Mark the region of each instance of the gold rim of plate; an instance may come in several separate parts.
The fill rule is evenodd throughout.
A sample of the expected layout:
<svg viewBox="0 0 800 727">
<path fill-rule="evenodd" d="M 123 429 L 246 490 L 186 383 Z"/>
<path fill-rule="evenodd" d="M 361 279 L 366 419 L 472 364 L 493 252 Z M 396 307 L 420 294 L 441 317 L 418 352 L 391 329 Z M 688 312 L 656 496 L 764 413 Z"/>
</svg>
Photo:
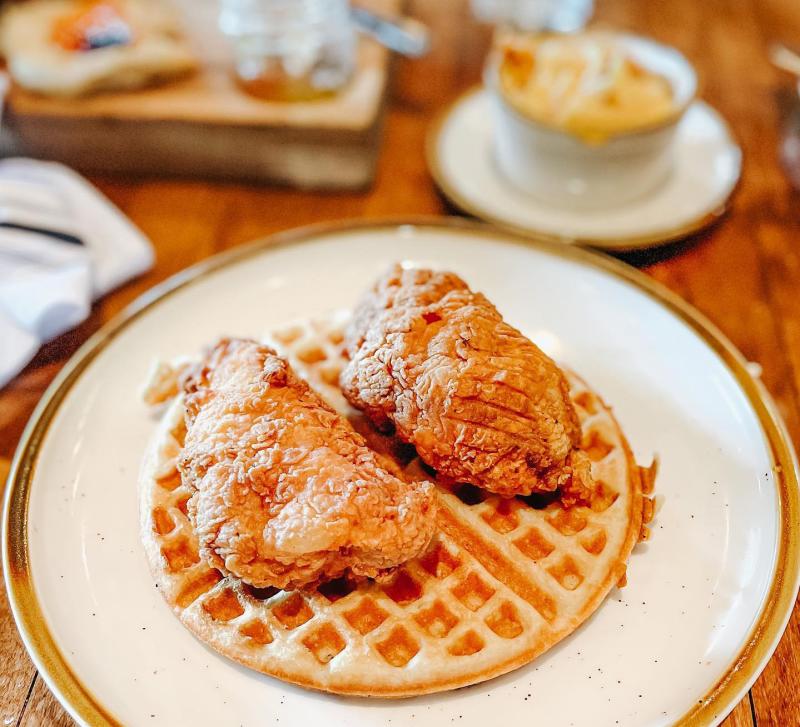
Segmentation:
<svg viewBox="0 0 800 727">
<path fill-rule="evenodd" d="M 577 247 L 498 231 L 486 225 L 452 218 L 414 217 L 388 220 L 319 224 L 271 236 L 202 261 L 156 286 L 130 305 L 90 338 L 68 362 L 44 394 L 25 430 L 11 466 L 3 512 L 2 552 L 6 586 L 15 621 L 31 657 L 48 686 L 76 719 L 92 726 L 117 726 L 122 724 L 80 680 L 57 647 L 45 619 L 35 591 L 28 547 L 28 508 L 31 484 L 45 435 L 64 400 L 91 362 L 138 317 L 149 311 L 173 293 L 218 270 L 257 255 L 270 248 L 308 242 L 323 236 L 359 231 L 392 231 L 404 226 L 451 231 L 535 247 L 555 256 L 571 259 L 627 282 L 667 309 L 704 340 L 731 372 L 757 415 L 771 454 L 773 471 L 779 503 L 776 563 L 769 591 L 748 637 L 720 679 L 676 724 L 685 727 L 715 724 L 731 711 L 759 675 L 777 645 L 792 612 L 800 578 L 800 538 L 790 526 L 800 520 L 797 460 L 786 429 L 764 385 L 748 373 L 746 360 L 718 328 L 688 303 L 638 270 L 605 255 Z"/>
<path fill-rule="evenodd" d="M 718 114 L 729 140 L 740 151 L 740 164 L 735 181 L 725 198 L 718 207 L 681 225 L 650 234 L 615 238 L 574 237 L 547 232 L 515 224 L 493 214 L 491 210 L 469 200 L 452 185 L 444 171 L 439 152 L 439 143 L 446 124 L 457 107 L 479 93 L 488 92 L 484 85 L 475 85 L 459 95 L 437 114 L 426 136 L 425 151 L 427 165 L 436 184 L 446 199 L 462 212 L 489 223 L 505 231 L 537 241 L 595 247 L 612 252 L 624 253 L 679 241 L 716 223 L 727 213 L 732 198 L 741 180 L 741 147 L 727 121 Z"/>
</svg>

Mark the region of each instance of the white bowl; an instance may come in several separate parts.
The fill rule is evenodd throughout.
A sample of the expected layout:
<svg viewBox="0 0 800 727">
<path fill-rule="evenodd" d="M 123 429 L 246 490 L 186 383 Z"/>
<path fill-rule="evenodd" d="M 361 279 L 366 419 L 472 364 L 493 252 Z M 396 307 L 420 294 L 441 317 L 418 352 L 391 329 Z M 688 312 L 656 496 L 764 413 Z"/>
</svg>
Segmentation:
<svg viewBox="0 0 800 727">
<path fill-rule="evenodd" d="M 667 178 L 674 164 L 673 141 L 678 124 L 696 95 L 697 79 L 691 64 L 676 50 L 648 39 L 627 34 L 603 32 L 603 36 L 623 45 L 634 60 L 645 68 L 665 77 L 671 83 L 675 104 L 675 113 L 662 122 L 647 128 L 614 134 L 601 142 L 587 141 L 571 133 L 530 118 L 515 107 L 500 90 L 496 60 L 487 65 L 486 84 L 490 91 L 494 130 L 494 155 L 499 170 L 517 188 L 551 204 L 570 208 L 593 209 L 623 205 L 650 193 Z"/>
</svg>

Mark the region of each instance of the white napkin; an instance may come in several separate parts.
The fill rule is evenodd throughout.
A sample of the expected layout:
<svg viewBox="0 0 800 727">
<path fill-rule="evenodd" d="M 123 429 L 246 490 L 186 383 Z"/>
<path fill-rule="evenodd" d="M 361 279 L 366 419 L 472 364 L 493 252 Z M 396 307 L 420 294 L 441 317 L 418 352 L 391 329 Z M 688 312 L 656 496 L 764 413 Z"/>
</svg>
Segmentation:
<svg viewBox="0 0 800 727">
<path fill-rule="evenodd" d="M 145 237 L 102 195 L 78 174 L 60 164 L 26 159 L 0 159 L 0 388 L 16 375 L 34 355 L 41 344 L 78 324 L 86 318 L 93 300 L 152 266 L 153 249 Z"/>
</svg>

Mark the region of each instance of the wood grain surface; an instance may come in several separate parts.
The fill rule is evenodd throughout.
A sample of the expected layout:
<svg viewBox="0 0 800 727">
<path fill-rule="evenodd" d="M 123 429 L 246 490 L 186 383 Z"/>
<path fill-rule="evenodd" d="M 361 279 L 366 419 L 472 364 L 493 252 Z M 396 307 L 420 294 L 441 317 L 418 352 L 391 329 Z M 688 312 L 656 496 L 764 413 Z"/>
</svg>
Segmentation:
<svg viewBox="0 0 800 727">
<path fill-rule="evenodd" d="M 597 0 L 597 20 L 648 35 L 678 47 L 695 63 L 701 78 L 701 95 L 724 114 L 744 148 L 744 174 L 729 215 L 711 230 L 669 248 L 630 255 L 626 258 L 694 304 L 724 331 L 749 359 L 763 366 L 763 380 L 775 398 L 796 443 L 800 441 L 800 247 L 800 195 L 792 191 L 777 159 L 787 97 L 794 98 L 791 79 L 769 65 L 765 52 L 770 41 L 780 39 L 800 45 L 800 4 L 793 0 Z M 273 188 L 172 181 L 144 181 L 97 178 L 92 180 L 143 229 L 157 247 L 157 263 L 151 272 L 96 303 L 88 320 L 75 330 L 46 345 L 24 372 L 0 392 L 0 458 L 11 458 L 26 421 L 48 383 L 71 354 L 96 329 L 145 290 L 188 265 L 221 250 L 276 231 L 317 221 L 425 213 L 449 213 L 424 166 L 423 147 L 426 130 L 437 110 L 478 79 L 490 31 L 472 21 L 466 0 L 417 0 L 408 4 L 411 13 L 429 24 L 434 32 L 434 48 L 424 60 L 398 62 L 376 182 L 368 193 L 316 194 Z M 0 725 L 66 725 L 71 723 L 36 674 L 17 636 L 4 595 L 0 594 Z M 728 727 L 800 725 L 800 614 L 797 610 L 772 660 L 747 696 L 724 723 Z"/>
</svg>

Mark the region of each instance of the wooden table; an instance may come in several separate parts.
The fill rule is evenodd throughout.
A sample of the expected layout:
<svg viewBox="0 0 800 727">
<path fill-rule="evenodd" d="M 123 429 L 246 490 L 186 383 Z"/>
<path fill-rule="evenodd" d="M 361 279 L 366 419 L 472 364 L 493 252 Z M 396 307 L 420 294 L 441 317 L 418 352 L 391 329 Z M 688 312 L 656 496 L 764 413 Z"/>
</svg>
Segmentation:
<svg viewBox="0 0 800 727">
<path fill-rule="evenodd" d="M 629 260 L 697 306 L 728 335 L 749 359 L 762 364 L 764 381 L 776 399 L 796 444 L 800 437 L 800 196 L 791 190 L 779 166 L 777 153 L 782 115 L 780 97 L 791 91 L 791 80 L 769 66 L 764 52 L 769 41 L 780 38 L 800 44 L 800 4 L 793 0 L 598 0 L 597 17 L 604 22 L 650 35 L 678 47 L 698 66 L 702 95 L 728 118 L 744 149 L 744 174 L 730 214 L 714 229 L 669 249 L 638 254 Z M 65 361 L 93 331 L 151 286 L 206 256 L 266 234 L 317 221 L 424 213 L 443 214 L 450 211 L 435 190 L 422 156 L 425 131 L 437 110 L 478 79 L 490 33 L 472 21 L 466 0 L 415 0 L 408 10 L 433 27 L 435 46 L 425 60 L 398 63 L 377 181 L 370 192 L 362 194 L 312 194 L 279 189 L 191 182 L 94 179 L 98 186 L 151 238 L 157 249 L 157 263 L 151 272 L 99 301 L 85 323 L 44 347 L 29 367 L 0 393 L 0 481 L 36 402 Z M 37 675 L 17 635 L 4 593 L 0 597 L 0 725 L 71 725 L 71 721 Z M 724 724 L 728 727 L 800 724 L 800 613 L 798 609 L 773 659 L 751 691 Z"/>
</svg>

